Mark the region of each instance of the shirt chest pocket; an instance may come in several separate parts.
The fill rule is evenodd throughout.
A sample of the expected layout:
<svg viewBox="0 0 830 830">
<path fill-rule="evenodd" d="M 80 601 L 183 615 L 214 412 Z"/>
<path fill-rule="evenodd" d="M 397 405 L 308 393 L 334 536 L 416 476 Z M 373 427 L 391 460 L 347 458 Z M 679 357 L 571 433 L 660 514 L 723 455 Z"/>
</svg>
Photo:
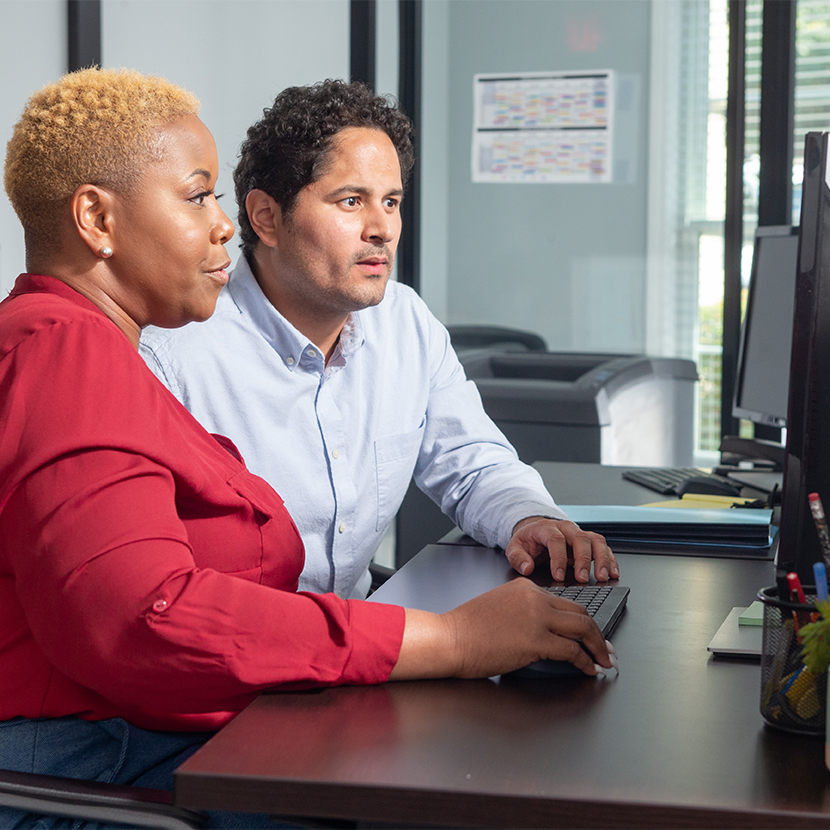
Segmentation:
<svg viewBox="0 0 830 830">
<path fill-rule="evenodd" d="M 226 488 L 216 493 L 216 505 L 207 517 L 195 527 L 193 522 L 189 522 L 189 534 L 197 563 L 202 568 L 209 567 L 219 571 L 254 581 L 260 581 L 266 538 L 274 519 L 283 509 L 281 498 L 264 482 L 258 479 L 245 469 L 228 476 Z"/>
<path fill-rule="evenodd" d="M 397 512 L 405 495 L 417 461 L 424 434 L 424 424 L 419 429 L 410 432 L 389 436 L 376 440 L 374 447 L 375 451 L 377 494 L 377 516 L 376 531 L 384 531 Z"/>
</svg>

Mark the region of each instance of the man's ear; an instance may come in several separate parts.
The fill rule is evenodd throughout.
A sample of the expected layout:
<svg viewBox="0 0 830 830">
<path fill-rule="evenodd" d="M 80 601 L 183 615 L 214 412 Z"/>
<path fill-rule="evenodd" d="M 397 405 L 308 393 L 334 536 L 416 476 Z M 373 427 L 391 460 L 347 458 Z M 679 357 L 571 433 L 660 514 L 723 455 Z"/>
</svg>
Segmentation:
<svg viewBox="0 0 830 830">
<path fill-rule="evenodd" d="M 272 248 L 276 247 L 279 234 L 283 219 L 281 207 L 271 196 L 259 189 L 254 189 L 248 193 L 245 202 L 245 207 L 251 226 L 263 244 Z"/>
<path fill-rule="evenodd" d="M 100 256 L 101 249 L 113 247 L 112 233 L 114 228 L 112 193 L 103 188 L 89 184 L 85 184 L 78 187 L 72 195 L 70 202 L 72 219 L 76 231 L 80 237 L 96 256 Z"/>
</svg>

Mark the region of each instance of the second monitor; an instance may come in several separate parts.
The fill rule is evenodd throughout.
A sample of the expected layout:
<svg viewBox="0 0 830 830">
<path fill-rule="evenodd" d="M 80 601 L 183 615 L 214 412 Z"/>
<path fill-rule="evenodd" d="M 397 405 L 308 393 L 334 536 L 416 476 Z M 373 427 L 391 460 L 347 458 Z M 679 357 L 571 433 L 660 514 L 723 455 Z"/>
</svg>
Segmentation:
<svg viewBox="0 0 830 830">
<path fill-rule="evenodd" d="M 786 427 L 790 360 L 798 250 L 799 228 L 787 226 L 765 226 L 756 229 L 750 283 L 738 357 L 732 413 L 735 418 L 742 418 L 766 427 Z M 764 465 L 771 463 L 776 470 L 782 470 L 784 458 L 784 445 L 773 441 L 724 436 L 721 446 L 723 463 L 734 464 L 745 458 Z"/>
<path fill-rule="evenodd" d="M 757 424 L 779 427 L 786 427 L 789 381 L 791 345 L 798 249 L 798 227 L 768 226 L 756 229 L 752 267 L 745 318 L 742 329 L 733 407 L 733 417 L 747 419 Z"/>
</svg>

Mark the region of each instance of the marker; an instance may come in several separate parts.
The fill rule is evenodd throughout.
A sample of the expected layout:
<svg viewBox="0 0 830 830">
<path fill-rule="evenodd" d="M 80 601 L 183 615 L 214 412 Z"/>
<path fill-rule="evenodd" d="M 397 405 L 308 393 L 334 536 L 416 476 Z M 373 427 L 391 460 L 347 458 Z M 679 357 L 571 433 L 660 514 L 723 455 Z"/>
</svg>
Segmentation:
<svg viewBox="0 0 830 830">
<path fill-rule="evenodd" d="M 789 587 L 791 601 L 806 604 L 806 598 L 797 573 L 793 572 L 787 573 L 787 580 Z"/>
<path fill-rule="evenodd" d="M 817 562 L 812 565 L 816 584 L 816 590 L 818 601 L 827 601 L 830 596 L 828 592 L 827 571 L 825 564 L 821 562 Z"/>
<path fill-rule="evenodd" d="M 816 527 L 825 564 L 826 567 L 830 567 L 830 534 L 828 531 L 827 522 L 822 503 L 818 493 L 810 493 L 808 499 L 810 508 Z"/>
<path fill-rule="evenodd" d="M 794 572 L 787 573 L 787 580 L 789 587 L 790 601 L 794 603 L 806 604 L 806 598 L 798 575 Z M 798 642 L 801 642 L 800 627 L 810 621 L 810 617 L 802 612 L 793 610 L 792 615 L 795 626 Z"/>
</svg>

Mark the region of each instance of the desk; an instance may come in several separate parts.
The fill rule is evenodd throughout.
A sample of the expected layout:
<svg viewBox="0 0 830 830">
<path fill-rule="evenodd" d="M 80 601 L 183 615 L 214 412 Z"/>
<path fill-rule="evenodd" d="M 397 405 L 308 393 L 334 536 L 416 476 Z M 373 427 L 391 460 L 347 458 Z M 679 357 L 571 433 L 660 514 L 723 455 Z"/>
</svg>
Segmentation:
<svg viewBox="0 0 830 830">
<path fill-rule="evenodd" d="M 759 711 L 760 673 L 757 663 L 718 660 L 707 654 L 706 645 L 732 606 L 750 603 L 758 587 L 773 583 L 772 562 L 627 554 L 619 556 L 624 583 L 632 588 L 629 606 L 613 637 L 622 671 L 618 679 L 560 678 L 556 680 L 428 681 L 262 696 L 180 767 L 176 774 L 176 803 L 193 808 L 240 809 L 426 825 L 501 827 L 830 827 L 830 775 L 824 767 L 822 740 L 794 736 L 764 727 Z M 436 545 L 425 548 L 375 594 L 374 598 L 439 611 L 515 576 L 500 553 L 480 547 Z"/>
<path fill-rule="evenodd" d="M 556 462 L 538 461 L 532 465 L 540 473 L 546 488 L 560 504 L 601 504 L 638 505 L 669 500 L 672 496 L 666 496 L 623 478 L 622 474 L 625 470 L 636 469 L 630 466 L 617 466 L 568 462 Z M 742 496 L 766 499 L 767 493 L 744 486 Z"/>
<path fill-rule="evenodd" d="M 639 505 L 666 500 L 673 497 L 661 495 L 650 489 L 622 478 L 622 473 L 633 467 L 567 462 L 554 462 L 538 461 L 533 466 L 542 478 L 546 488 L 559 504 L 604 504 Z"/>
</svg>

